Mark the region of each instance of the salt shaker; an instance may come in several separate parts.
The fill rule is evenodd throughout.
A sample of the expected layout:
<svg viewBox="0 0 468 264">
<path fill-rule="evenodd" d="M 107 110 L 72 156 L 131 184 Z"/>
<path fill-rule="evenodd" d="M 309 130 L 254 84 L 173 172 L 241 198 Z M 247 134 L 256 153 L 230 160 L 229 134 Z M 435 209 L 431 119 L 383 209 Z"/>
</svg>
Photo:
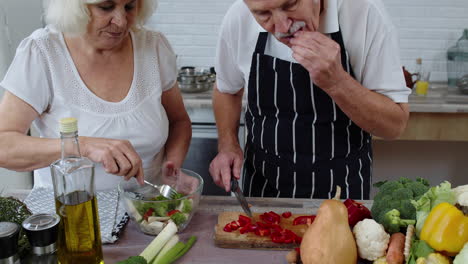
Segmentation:
<svg viewBox="0 0 468 264">
<path fill-rule="evenodd" d="M 0 264 L 19 264 L 20 262 L 18 255 L 18 243 L 20 228 L 16 223 L 8 222 L 0 222 Z"/>
</svg>

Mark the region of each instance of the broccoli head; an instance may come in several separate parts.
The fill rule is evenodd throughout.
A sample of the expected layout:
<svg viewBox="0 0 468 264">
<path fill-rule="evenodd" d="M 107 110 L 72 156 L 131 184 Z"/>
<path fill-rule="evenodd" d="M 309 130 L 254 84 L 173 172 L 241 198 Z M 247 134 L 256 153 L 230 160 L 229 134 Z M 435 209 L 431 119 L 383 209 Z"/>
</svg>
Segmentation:
<svg viewBox="0 0 468 264">
<path fill-rule="evenodd" d="M 186 215 L 184 213 L 178 212 L 173 214 L 169 217 L 174 221 L 174 223 L 178 226 L 184 223 L 187 219 Z"/>
<path fill-rule="evenodd" d="M 375 197 L 371 210 L 373 218 L 378 222 L 384 225 L 387 231 L 391 232 L 384 223 L 384 219 L 387 212 L 396 209 L 403 219 L 414 220 L 416 219 L 416 208 L 412 205 L 411 200 L 416 200 L 429 190 L 429 184 L 427 180 L 420 178 L 413 180 L 406 178 L 401 178 L 398 180 L 381 182 L 374 185 L 379 188 L 379 190 Z"/>
<path fill-rule="evenodd" d="M 413 225 L 417 222 L 416 221 L 411 219 L 401 219 L 399 210 L 393 209 L 383 214 L 382 219 L 382 223 L 381 223 L 384 227 L 389 233 L 393 233 L 400 232 L 400 228 L 402 227 L 406 227 L 411 224 Z"/>
</svg>

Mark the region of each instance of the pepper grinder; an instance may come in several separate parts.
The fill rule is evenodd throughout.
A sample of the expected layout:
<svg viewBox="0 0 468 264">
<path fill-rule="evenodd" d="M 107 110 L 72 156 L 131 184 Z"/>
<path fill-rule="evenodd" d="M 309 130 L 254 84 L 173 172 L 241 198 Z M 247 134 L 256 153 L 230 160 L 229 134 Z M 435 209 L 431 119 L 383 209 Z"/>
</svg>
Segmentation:
<svg viewBox="0 0 468 264">
<path fill-rule="evenodd" d="M 18 243 L 20 228 L 16 223 L 8 222 L 0 222 L 0 264 L 19 264 L 20 262 L 18 255 Z"/>
<path fill-rule="evenodd" d="M 23 221 L 22 225 L 31 246 L 33 254 L 38 256 L 50 254 L 54 253 L 57 250 L 56 243 L 58 235 L 58 225 L 60 221 L 60 217 L 55 214 L 34 214 Z"/>
</svg>

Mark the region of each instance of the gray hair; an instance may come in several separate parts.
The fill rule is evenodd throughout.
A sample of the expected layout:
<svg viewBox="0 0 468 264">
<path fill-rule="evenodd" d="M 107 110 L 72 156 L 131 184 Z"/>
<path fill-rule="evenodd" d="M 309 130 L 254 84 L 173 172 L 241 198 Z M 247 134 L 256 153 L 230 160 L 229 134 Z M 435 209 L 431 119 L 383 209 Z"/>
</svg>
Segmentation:
<svg viewBox="0 0 468 264">
<path fill-rule="evenodd" d="M 98 4 L 107 0 L 46 0 L 44 4 L 46 12 L 46 22 L 52 25 L 60 31 L 66 33 L 77 35 L 85 34 L 87 26 L 91 18 L 87 6 L 89 4 Z M 134 27 L 135 28 L 141 28 L 153 13 L 157 6 L 157 0 L 136 0 L 139 1 L 138 13 Z"/>
</svg>

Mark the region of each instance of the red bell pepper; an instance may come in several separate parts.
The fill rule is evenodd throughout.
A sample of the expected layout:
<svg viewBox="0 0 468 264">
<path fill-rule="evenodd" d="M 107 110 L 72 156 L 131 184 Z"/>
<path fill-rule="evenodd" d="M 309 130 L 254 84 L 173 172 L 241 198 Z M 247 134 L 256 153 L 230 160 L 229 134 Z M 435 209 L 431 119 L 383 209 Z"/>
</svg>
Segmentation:
<svg viewBox="0 0 468 264">
<path fill-rule="evenodd" d="M 251 223 L 251 219 L 250 218 L 243 215 L 239 215 L 239 217 L 238 222 L 240 226 L 244 226 L 249 223 Z"/>
<path fill-rule="evenodd" d="M 307 224 L 311 224 L 315 219 L 316 216 L 314 215 L 310 215 L 312 216 L 302 216 L 296 217 L 293 221 L 293 225 Z"/>
<path fill-rule="evenodd" d="M 154 210 L 153 208 L 149 208 L 145 213 L 143 216 L 143 219 L 146 221 L 148 221 L 149 216 L 153 216 L 152 215 L 154 211 Z"/>
<path fill-rule="evenodd" d="M 229 222 L 228 225 L 227 223 L 223 229 L 225 232 L 232 232 L 232 230 Z"/>
<path fill-rule="evenodd" d="M 167 216 L 171 216 L 176 213 L 181 212 L 178 210 L 172 210 L 168 212 L 167 215 Z"/>
<path fill-rule="evenodd" d="M 291 217 L 292 213 L 288 211 L 287 212 L 283 212 L 282 215 L 284 218 L 288 218 Z"/>
<path fill-rule="evenodd" d="M 351 199 L 344 200 L 344 204 L 347 208 L 348 212 L 348 221 L 351 228 L 358 222 L 364 219 L 368 218 L 372 218 L 370 210 L 361 203 L 355 201 Z"/>
</svg>

